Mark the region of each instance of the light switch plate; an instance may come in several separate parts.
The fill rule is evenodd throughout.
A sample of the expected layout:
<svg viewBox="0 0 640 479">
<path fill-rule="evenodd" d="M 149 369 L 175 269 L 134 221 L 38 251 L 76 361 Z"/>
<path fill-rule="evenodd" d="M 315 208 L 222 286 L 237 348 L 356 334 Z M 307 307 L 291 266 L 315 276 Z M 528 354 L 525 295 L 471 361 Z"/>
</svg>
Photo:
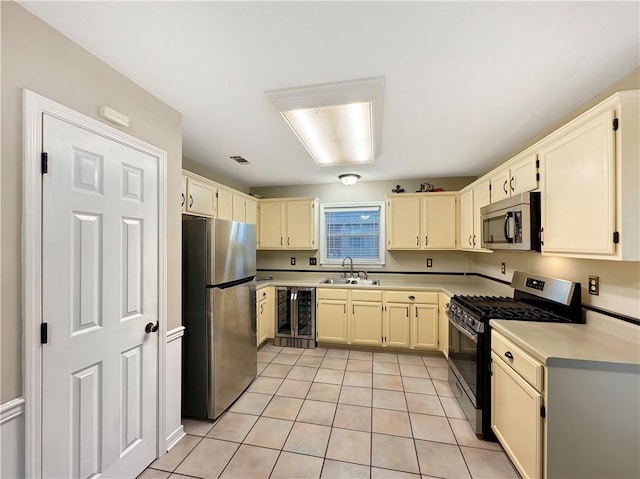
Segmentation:
<svg viewBox="0 0 640 479">
<path fill-rule="evenodd" d="M 290 260 L 290 264 L 292 265 L 296 265 L 296 259 L 295 257 L 291 257 Z"/>
<path fill-rule="evenodd" d="M 433 262 L 432 258 L 427 258 L 426 261 L 426 267 L 429 268 L 433 267 Z"/>
<path fill-rule="evenodd" d="M 310 257 L 309 260 L 309 265 L 313 265 L 311 266 L 317 265 L 317 258 L 313 257 Z"/>
<path fill-rule="evenodd" d="M 501 265 L 501 272 L 502 274 L 506 274 L 506 263 L 502 262 Z"/>
<path fill-rule="evenodd" d="M 590 295 L 599 295 L 599 277 L 597 276 L 589 276 L 588 287 L 588 291 Z"/>
</svg>

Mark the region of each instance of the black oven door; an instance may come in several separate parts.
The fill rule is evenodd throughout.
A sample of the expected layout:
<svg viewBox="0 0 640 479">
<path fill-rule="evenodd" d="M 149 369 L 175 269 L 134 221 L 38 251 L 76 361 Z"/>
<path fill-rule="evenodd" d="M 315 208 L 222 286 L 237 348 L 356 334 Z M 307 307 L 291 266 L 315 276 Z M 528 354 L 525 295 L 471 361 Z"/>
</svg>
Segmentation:
<svg viewBox="0 0 640 479">
<path fill-rule="evenodd" d="M 449 364 L 452 370 L 465 390 L 466 394 L 472 402 L 475 408 L 479 408 L 478 398 L 479 394 L 478 385 L 478 363 L 479 341 L 482 335 L 477 333 L 465 325 L 467 324 L 462 324 L 453 319 L 449 318 Z"/>
</svg>

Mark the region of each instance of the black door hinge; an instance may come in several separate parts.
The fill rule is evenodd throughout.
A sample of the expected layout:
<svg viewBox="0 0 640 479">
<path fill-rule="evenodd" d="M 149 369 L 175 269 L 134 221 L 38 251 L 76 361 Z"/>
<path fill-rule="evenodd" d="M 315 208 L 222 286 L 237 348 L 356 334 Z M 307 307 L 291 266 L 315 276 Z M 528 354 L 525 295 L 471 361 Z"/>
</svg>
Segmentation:
<svg viewBox="0 0 640 479">
<path fill-rule="evenodd" d="M 540 181 L 540 173 L 536 173 L 536 181 Z"/>
<path fill-rule="evenodd" d="M 47 344 L 48 342 L 48 323 L 41 323 L 40 334 L 41 332 L 41 344 Z"/>
<path fill-rule="evenodd" d="M 490 182 L 489 184 L 489 191 L 493 190 L 492 189 L 492 186 Z"/>
<path fill-rule="evenodd" d="M 613 242 L 614 244 L 618 244 L 619 242 L 619 231 L 618 233 L 617 231 L 613 233 Z"/>
<path fill-rule="evenodd" d="M 540 163 L 538 158 L 537 160 L 536 158 L 536 162 L 535 164 L 536 168 L 539 168 Z"/>
<path fill-rule="evenodd" d="M 48 153 L 42 151 L 41 156 L 41 173 L 44 174 L 48 173 Z"/>
<path fill-rule="evenodd" d="M 613 118 L 613 131 L 617 131 L 619 127 L 619 119 L 615 118 L 614 120 Z"/>
<path fill-rule="evenodd" d="M 542 405 L 540 409 L 540 416 L 544 418 L 546 417 L 546 409 L 544 405 Z"/>
</svg>

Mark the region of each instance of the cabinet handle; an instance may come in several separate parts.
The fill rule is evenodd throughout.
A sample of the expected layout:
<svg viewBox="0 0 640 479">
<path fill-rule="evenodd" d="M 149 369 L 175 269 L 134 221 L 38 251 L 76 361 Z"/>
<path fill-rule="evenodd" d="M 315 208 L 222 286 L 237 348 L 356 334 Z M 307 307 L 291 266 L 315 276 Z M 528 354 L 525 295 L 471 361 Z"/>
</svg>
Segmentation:
<svg viewBox="0 0 640 479">
<path fill-rule="evenodd" d="M 545 228 L 541 227 L 539 232 L 538 235 L 539 240 L 541 245 L 544 245 L 544 229 Z"/>
<path fill-rule="evenodd" d="M 346 302 L 344 305 L 344 313 L 345 315 L 347 311 L 346 310 Z"/>
<path fill-rule="evenodd" d="M 407 307 L 406 310 L 406 317 L 409 317 L 409 307 Z"/>
<path fill-rule="evenodd" d="M 429 245 L 428 244 L 428 236 L 425 236 L 425 246 Z"/>
<path fill-rule="evenodd" d="M 182 199 L 181 206 L 184 206 L 186 199 L 184 193 L 181 194 Z"/>
<path fill-rule="evenodd" d="M 419 246 L 419 236 L 416 236 L 416 245 Z"/>
<path fill-rule="evenodd" d="M 472 245 L 472 236 L 470 235 L 468 239 L 469 245 Z"/>
<path fill-rule="evenodd" d="M 416 315 L 416 319 L 419 319 L 419 312 L 418 308 L 415 308 Z"/>
<path fill-rule="evenodd" d="M 508 194 L 507 185 L 507 180 L 505 180 L 503 185 L 503 189 L 505 194 Z"/>
<path fill-rule="evenodd" d="M 352 304 L 352 314 L 355 314 L 355 305 Z"/>
<path fill-rule="evenodd" d="M 287 241 L 287 245 L 290 246 L 290 239 L 288 236 Z"/>
<path fill-rule="evenodd" d="M 509 182 L 510 188 L 512 192 L 516 190 L 515 189 L 513 185 L 513 184 L 515 180 L 515 176 L 512 176 L 510 180 L 510 184 Z"/>
<path fill-rule="evenodd" d="M 511 352 L 509 351 L 508 351 L 504 353 L 505 357 L 506 357 L 511 360 L 513 360 L 513 356 Z"/>
<path fill-rule="evenodd" d="M 473 238 L 473 245 L 475 248 L 476 242 L 476 236 L 474 233 Z"/>
<path fill-rule="evenodd" d="M 281 247 L 283 244 L 283 237 L 281 237 L 281 242 L 280 240 Z"/>
<path fill-rule="evenodd" d="M 262 314 L 263 313 L 264 305 L 261 305 L 260 313 Z"/>
<path fill-rule="evenodd" d="M 193 203 L 193 199 L 192 195 L 189 195 L 190 200 L 189 207 L 192 207 Z"/>
</svg>

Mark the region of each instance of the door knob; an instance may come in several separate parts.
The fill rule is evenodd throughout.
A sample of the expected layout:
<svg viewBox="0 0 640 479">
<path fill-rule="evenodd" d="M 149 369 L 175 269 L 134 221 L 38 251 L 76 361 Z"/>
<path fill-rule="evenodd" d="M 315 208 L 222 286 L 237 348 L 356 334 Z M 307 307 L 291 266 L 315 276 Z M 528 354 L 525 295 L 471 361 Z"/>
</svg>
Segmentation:
<svg viewBox="0 0 640 479">
<path fill-rule="evenodd" d="M 148 333 L 157 332 L 159 328 L 159 327 L 158 323 L 153 323 L 149 322 L 151 323 L 147 323 L 145 327 L 145 332 Z"/>
</svg>

